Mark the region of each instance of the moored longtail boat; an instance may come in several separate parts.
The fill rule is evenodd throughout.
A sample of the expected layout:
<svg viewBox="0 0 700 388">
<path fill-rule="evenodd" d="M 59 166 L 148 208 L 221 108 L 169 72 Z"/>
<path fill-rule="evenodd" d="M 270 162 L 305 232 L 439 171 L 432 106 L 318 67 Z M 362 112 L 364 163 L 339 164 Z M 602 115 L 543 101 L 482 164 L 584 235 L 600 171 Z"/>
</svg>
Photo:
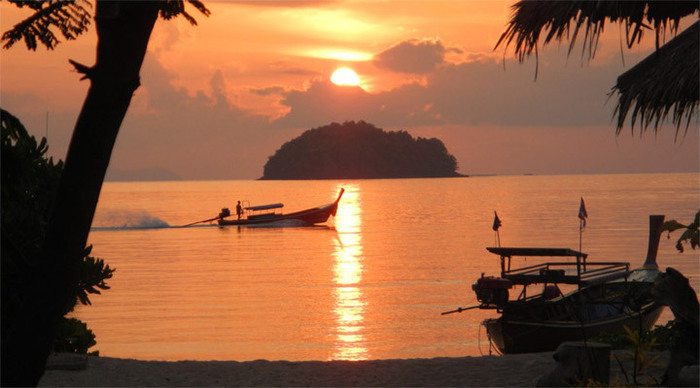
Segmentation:
<svg viewBox="0 0 700 388">
<path fill-rule="evenodd" d="M 331 215 L 335 217 L 337 210 L 338 204 L 344 192 L 344 188 L 341 188 L 338 197 L 334 202 L 321 206 L 286 214 L 276 212 L 285 205 L 279 203 L 266 205 L 248 206 L 243 208 L 244 211 L 242 219 L 231 218 L 231 213 L 229 209 L 225 208 L 220 212 L 219 216 L 216 220 L 220 226 L 237 225 L 256 225 L 277 223 L 283 221 L 295 221 L 307 225 L 317 224 L 326 222 Z"/>
<path fill-rule="evenodd" d="M 663 307 L 655 302 L 651 292 L 653 284 L 659 273 L 656 258 L 663 216 L 650 216 L 649 246 L 646 261 L 641 268 L 631 270 L 627 262 L 587 262 L 587 254 L 565 248 L 523 248 L 499 247 L 486 249 L 500 257 L 501 273 L 499 277 L 482 275 L 472 286 L 480 305 L 471 308 L 493 309 L 502 315 L 498 318 L 485 320 L 483 324 L 486 328 L 489 338 L 501 353 L 523 353 L 555 350 L 559 344 L 566 341 L 589 340 L 600 334 L 624 333 L 625 328 L 649 330 L 661 314 Z M 574 261 L 551 261 L 511 270 L 512 257 L 526 257 L 549 258 L 556 257 L 575 258 Z M 575 285 L 575 290 L 563 295 L 558 285 Z M 510 299 L 510 290 L 518 288 L 520 292 L 516 298 Z M 465 311 L 461 308 L 447 313 Z"/>
</svg>

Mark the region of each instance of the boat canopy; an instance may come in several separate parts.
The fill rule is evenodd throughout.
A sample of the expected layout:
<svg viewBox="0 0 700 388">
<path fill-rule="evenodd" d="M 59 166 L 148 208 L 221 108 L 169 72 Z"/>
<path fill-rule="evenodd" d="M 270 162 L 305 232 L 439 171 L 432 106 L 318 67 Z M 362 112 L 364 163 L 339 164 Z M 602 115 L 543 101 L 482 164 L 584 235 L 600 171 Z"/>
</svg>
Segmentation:
<svg viewBox="0 0 700 388">
<path fill-rule="evenodd" d="M 281 203 L 274 203 L 276 204 L 259 205 L 246 207 L 245 210 L 254 211 L 267 210 L 271 209 L 282 208 L 284 205 Z"/>
<path fill-rule="evenodd" d="M 513 247 L 488 247 L 487 250 L 492 253 L 496 254 L 503 257 L 521 256 L 532 257 L 538 256 L 545 257 L 580 257 L 585 259 L 588 255 L 568 248 L 535 248 Z"/>
</svg>

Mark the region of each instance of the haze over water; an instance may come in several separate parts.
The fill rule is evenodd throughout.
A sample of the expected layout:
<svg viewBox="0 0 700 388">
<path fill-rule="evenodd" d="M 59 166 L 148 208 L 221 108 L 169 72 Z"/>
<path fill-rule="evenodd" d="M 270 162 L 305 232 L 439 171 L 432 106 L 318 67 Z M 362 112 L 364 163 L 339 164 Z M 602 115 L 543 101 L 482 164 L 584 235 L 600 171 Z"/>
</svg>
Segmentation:
<svg viewBox="0 0 700 388">
<path fill-rule="evenodd" d="M 698 174 L 618 175 L 477 177 L 460 179 L 429 179 L 329 181 L 213 181 L 106 183 L 103 189 L 89 243 L 94 245 L 93 253 L 117 269 L 109 290 L 92 298 L 94 305 L 78 308 L 77 315 L 95 331 L 101 356 L 159 360 L 195 359 L 200 360 L 306 360 L 452 357 L 488 353 L 488 340 L 478 323 L 495 312 L 476 310 L 441 317 L 440 312 L 477 304 L 470 286 L 482 273 L 497 275 L 499 260 L 484 249 L 494 245 L 493 214 L 495 209 L 504 224 L 500 231 L 502 246 L 579 247 L 578 210 L 580 197 L 584 197 L 589 216 L 582 249 L 591 260 L 630 261 L 633 268 L 641 265 L 646 254 L 649 214 L 663 214 L 682 223 L 689 223 L 700 205 Z M 248 228 L 205 226 L 169 228 L 216 216 L 222 207 L 234 208 L 236 200 L 249 200 L 252 205 L 283 201 L 285 213 L 332 202 L 341 186 L 346 189 L 335 218 L 322 227 Z M 659 251 L 659 267 L 673 266 L 690 277 L 692 286 L 698 291 L 699 252 L 676 253 L 674 236 L 662 238 Z M 662 322 L 672 316 L 665 311 Z M 531 264 L 514 261 L 514 266 Z"/>
</svg>

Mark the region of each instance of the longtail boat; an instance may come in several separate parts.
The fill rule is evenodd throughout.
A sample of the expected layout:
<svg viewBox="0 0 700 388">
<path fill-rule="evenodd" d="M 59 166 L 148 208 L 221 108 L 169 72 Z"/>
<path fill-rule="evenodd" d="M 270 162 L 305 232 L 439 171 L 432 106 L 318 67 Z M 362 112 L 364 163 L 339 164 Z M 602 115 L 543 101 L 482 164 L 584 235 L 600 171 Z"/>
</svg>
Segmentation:
<svg viewBox="0 0 700 388">
<path fill-rule="evenodd" d="M 501 317 L 483 320 L 490 342 L 502 353 L 529 353 L 555 350 L 561 342 L 589 340 L 600 334 L 625 333 L 625 328 L 649 330 L 660 316 L 663 306 L 655 302 L 652 292 L 653 284 L 659 273 L 656 257 L 664 216 L 650 216 L 649 246 L 645 263 L 641 268 L 630 270 L 628 262 L 587 262 L 587 254 L 566 248 L 543 248 L 491 247 L 486 249 L 500 258 L 500 276 L 482 276 L 471 286 L 480 305 L 444 312 L 448 314 L 476 308 L 497 310 Z M 557 257 L 561 259 L 518 268 L 511 269 L 512 257 L 543 258 Z M 560 290 L 559 285 L 567 285 L 576 289 L 565 294 Z M 510 299 L 511 290 L 516 290 L 517 297 Z"/>
<path fill-rule="evenodd" d="M 305 225 L 312 225 L 326 222 L 331 215 L 335 217 L 337 210 L 338 204 L 344 192 L 344 188 L 341 188 L 337 198 L 334 202 L 317 207 L 286 214 L 282 213 L 280 209 L 284 207 L 283 203 L 278 203 L 265 205 L 249 206 L 243 207 L 243 212 L 242 216 L 239 220 L 236 215 L 232 215 L 228 208 L 223 208 L 216 219 L 215 219 L 220 226 L 237 225 L 241 226 L 278 223 L 282 221 L 292 221 L 299 222 Z"/>
</svg>

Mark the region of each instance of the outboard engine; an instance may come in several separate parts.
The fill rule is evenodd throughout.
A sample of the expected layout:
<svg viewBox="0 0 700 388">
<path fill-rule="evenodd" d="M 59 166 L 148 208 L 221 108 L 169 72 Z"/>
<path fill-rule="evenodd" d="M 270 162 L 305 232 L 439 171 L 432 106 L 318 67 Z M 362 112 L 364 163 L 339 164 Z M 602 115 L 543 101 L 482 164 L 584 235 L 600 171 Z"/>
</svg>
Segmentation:
<svg viewBox="0 0 700 388">
<path fill-rule="evenodd" d="M 481 277 L 471 286 L 476 295 L 478 301 L 485 305 L 494 305 L 499 308 L 505 305 L 508 301 L 509 297 L 509 293 L 508 289 L 512 288 L 513 284 L 511 280 L 499 277 L 490 276 L 486 277 L 482 273 Z"/>
<path fill-rule="evenodd" d="M 220 213 L 219 214 L 219 218 L 222 219 L 222 218 L 227 217 L 231 215 L 229 208 L 222 208 Z"/>
</svg>

